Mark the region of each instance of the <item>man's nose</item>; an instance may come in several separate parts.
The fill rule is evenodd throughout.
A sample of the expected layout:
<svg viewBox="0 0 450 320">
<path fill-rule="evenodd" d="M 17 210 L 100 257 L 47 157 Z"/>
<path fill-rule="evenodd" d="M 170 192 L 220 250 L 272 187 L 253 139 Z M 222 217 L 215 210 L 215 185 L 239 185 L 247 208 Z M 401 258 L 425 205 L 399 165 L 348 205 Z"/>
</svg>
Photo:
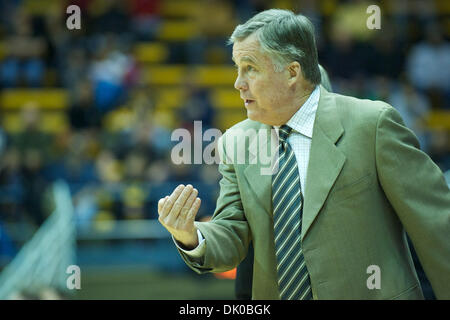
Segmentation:
<svg viewBox="0 0 450 320">
<path fill-rule="evenodd" d="M 247 90 L 248 88 L 246 81 L 239 75 L 238 75 L 234 84 L 234 86 L 237 90 L 241 91 L 242 90 Z"/>
</svg>

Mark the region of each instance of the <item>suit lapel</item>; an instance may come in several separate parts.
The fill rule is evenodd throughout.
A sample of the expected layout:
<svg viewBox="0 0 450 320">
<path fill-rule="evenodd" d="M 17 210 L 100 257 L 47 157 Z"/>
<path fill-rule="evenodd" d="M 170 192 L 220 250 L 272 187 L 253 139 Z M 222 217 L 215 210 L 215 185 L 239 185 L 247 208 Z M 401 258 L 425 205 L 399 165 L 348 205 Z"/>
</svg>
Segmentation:
<svg viewBox="0 0 450 320">
<path fill-rule="evenodd" d="M 268 155 L 272 154 L 274 149 L 272 146 L 276 143 L 277 140 L 274 132 L 269 125 L 262 124 L 259 130 L 261 131 L 265 131 L 266 135 L 261 136 L 258 134 L 250 139 L 250 145 L 258 147 L 256 148 L 249 148 L 249 165 L 245 168 L 244 173 L 249 184 L 250 188 L 267 214 L 272 217 L 271 210 L 271 185 L 272 177 L 269 164 L 261 164 L 261 154 Z M 262 136 L 264 139 L 260 140 Z M 259 139 L 259 142 L 255 141 Z"/>
<path fill-rule="evenodd" d="M 337 148 L 335 144 L 342 135 L 344 130 L 340 122 L 333 95 L 329 93 L 321 87 L 321 93 L 316 115 L 313 132 L 306 182 L 306 190 L 304 190 L 304 203 L 302 233 L 302 240 L 303 240 L 321 209 L 345 162 L 345 155 Z"/>
</svg>

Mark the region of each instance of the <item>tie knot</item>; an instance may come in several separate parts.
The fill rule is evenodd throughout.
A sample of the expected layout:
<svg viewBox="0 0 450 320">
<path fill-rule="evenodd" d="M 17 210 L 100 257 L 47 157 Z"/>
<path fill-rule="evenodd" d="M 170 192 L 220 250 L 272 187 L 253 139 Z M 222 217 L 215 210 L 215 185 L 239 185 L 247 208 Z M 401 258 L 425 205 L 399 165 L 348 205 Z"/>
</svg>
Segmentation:
<svg viewBox="0 0 450 320">
<path fill-rule="evenodd" d="M 287 142 L 287 139 L 290 134 L 292 130 L 292 128 L 287 125 L 282 125 L 279 129 L 279 138 L 281 142 Z"/>
</svg>

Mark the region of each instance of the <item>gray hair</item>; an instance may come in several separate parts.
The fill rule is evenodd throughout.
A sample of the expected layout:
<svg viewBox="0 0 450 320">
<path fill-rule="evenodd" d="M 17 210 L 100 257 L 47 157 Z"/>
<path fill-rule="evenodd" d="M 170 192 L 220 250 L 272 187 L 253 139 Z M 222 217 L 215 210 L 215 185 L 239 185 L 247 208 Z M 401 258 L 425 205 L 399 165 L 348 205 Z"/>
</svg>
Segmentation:
<svg viewBox="0 0 450 320">
<path fill-rule="evenodd" d="M 319 64 L 319 67 L 321 75 L 321 84 L 327 91 L 332 92 L 332 86 L 330 81 L 329 76 L 327 72 L 323 67 L 323 66 Z"/>
<path fill-rule="evenodd" d="M 301 66 L 304 78 L 314 84 L 320 84 L 321 80 L 321 76 L 318 64 L 318 58 L 316 45 L 314 35 L 314 27 L 310 20 L 301 14 L 296 15 L 292 11 L 277 9 L 270 9 L 257 14 L 243 24 L 237 26 L 229 39 L 228 44 L 243 40 L 255 32 L 260 43 L 262 49 L 268 53 L 279 71 L 288 63 L 294 61 L 298 61 Z"/>
</svg>

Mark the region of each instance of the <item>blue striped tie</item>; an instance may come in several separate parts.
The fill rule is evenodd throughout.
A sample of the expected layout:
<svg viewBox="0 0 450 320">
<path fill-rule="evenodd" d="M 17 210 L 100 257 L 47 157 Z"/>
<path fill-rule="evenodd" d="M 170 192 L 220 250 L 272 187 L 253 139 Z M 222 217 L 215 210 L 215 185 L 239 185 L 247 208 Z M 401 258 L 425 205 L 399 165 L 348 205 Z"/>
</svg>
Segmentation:
<svg viewBox="0 0 450 320">
<path fill-rule="evenodd" d="M 296 159 L 293 151 L 287 140 L 288 137 L 292 130 L 288 125 L 282 125 L 279 130 L 279 171 L 273 176 L 272 185 L 272 197 L 274 221 L 274 230 L 277 265 L 278 280 L 280 296 L 282 300 L 308 300 L 312 299 L 312 295 L 309 276 L 305 263 L 301 243 L 301 226 L 303 198 L 301 190 L 300 179 Z"/>
</svg>

